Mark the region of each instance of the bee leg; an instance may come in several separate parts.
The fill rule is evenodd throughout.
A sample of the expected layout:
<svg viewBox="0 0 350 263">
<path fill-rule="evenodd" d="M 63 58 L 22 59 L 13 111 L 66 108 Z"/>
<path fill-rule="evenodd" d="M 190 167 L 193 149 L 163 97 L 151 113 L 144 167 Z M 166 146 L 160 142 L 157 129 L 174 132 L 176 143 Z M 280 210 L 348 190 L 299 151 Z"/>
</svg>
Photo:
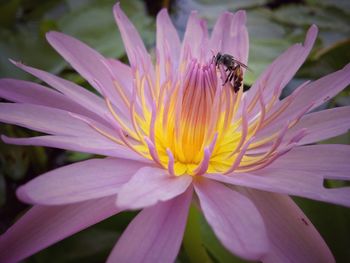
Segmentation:
<svg viewBox="0 0 350 263">
<path fill-rule="evenodd" d="M 231 70 L 230 72 L 227 76 L 225 82 L 224 81 L 223 86 L 228 82 L 230 77 L 233 73 Z"/>
<path fill-rule="evenodd" d="M 235 75 L 232 71 L 231 77 L 230 75 L 229 81 L 231 82 L 232 80 L 235 76 Z"/>
</svg>

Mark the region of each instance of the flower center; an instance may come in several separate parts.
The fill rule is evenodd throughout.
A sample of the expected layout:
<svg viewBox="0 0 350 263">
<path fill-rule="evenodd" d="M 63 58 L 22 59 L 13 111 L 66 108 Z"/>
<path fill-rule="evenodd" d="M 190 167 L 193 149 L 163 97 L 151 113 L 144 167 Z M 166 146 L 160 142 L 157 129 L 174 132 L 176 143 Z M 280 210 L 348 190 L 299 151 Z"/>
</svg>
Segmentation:
<svg viewBox="0 0 350 263">
<path fill-rule="evenodd" d="M 168 60 L 162 82 L 161 77 L 159 63 L 157 63 L 155 72 L 146 67 L 133 70 L 134 81 L 132 89 L 128 94 L 116 80 L 115 86 L 125 104 L 123 108 L 112 104 L 109 99 L 105 97 L 112 121 L 112 126 L 116 134 L 112 134 L 89 123 L 94 128 L 103 135 L 117 143 L 126 146 L 146 158 L 151 159 L 160 166 L 169 170 L 169 174 L 178 175 L 186 174 L 199 175 L 206 173 L 218 173 L 243 172 L 263 168 L 281 155 L 288 151 L 305 135 L 305 131 L 299 132 L 287 142 L 282 140 L 290 127 L 296 124 L 298 117 L 293 121 L 288 123 L 277 132 L 268 133 L 264 136 L 255 136 L 266 126 L 283 113 L 294 97 L 290 96 L 275 107 L 279 87 L 276 87 L 274 94 L 266 104 L 263 98 L 263 86 L 258 91 L 247 103 L 242 88 L 235 92 L 230 81 L 224 83 L 227 76 L 223 66 L 218 67 L 210 61 L 206 63 L 200 63 L 194 59 L 185 59 L 180 65 L 177 71 L 172 72 Z"/>
<path fill-rule="evenodd" d="M 172 90 L 169 94 L 168 98 L 161 108 L 159 116 L 157 119 L 155 144 L 162 164 L 167 166 L 174 160 L 174 172 L 177 175 L 187 173 L 193 175 L 204 173 L 209 170 L 213 172 L 221 172 L 225 169 L 219 161 L 224 158 L 233 159 L 234 155 L 228 156 L 227 152 L 228 148 L 238 144 L 241 136 L 241 132 L 235 132 L 235 124 L 231 122 L 234 115 L 237 110 L 239 98 L 243 92 L 234 93 L 231 88 L 229 83 L 223 86 L 218 79 L 218 73 L 215 64 L 212 62 L 202 65 L 193 59 L 188 65 L 182 67 L 186 68 L 185 74 L 181 74 L 182 78 L 178 78 L 172 85 Z M 232 163 L 232 159 L 227 161 Z"/>
<path fill-rule="evenodd" d="M 178 173 L 181 169 L 186 171 L 186 166 L 194 168 L 199 165 L 203 157 L 205 148 L 211 145 L 216 146 L 213 140 L 215 133 L 215 125 L 212 121 L 213 117 L 219 115 L 213 111 L 213 107 L 215 95 L 217 88 L 216 73 L 214 65 L 206 65 L 202 66 L 193 60 L 187 67 L 185 76 L 177 81 L 171 94 L 163 107 L 163 115 L 158 119 L 161 124 L 156 131 L 157 137 L 156 144 L 164 154 L 167 150 L 172 152 L 175 159 L 175 166 Z"/>
</svg>

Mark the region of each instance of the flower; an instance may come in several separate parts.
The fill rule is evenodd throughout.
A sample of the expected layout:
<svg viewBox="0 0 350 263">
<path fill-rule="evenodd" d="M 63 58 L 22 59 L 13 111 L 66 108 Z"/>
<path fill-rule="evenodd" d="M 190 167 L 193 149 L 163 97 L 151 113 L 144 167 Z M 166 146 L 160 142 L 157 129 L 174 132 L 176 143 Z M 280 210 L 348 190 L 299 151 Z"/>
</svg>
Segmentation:
<svg viewBox="0 0 350 263">
<path fill-rule="evenodd" d="M 180 248 L 189 206 L 195 194 L 198 198 L 201 210 L 222 244 L 233 253 L 245 259 L 267 262 L 334 262 L 334 258 L 323 240 L 311 223 L 288 195 L 295 195 L 342 205 L 350 207 L 350 188 L 327 189 L 322 185 L 325 179 L 348 180 L 350 148 L 345 145 L 307 145 L 346 132 L 350 125 L 350 107 L 342 107 L 316 112 L 312 110 L 341 91 L 350 82 L 350 65 L 317 81 L 305 83 L 285 99 L 279 100 L 280 92 L 290 80 L 309 54 L 317 35 L 317 26 L 309 28 L 304 44 L 297 44 L 288 49 L 267 68 L 248 92 L 233 92 L 230 82 L 222 85 L 226 77 L 225 66 L 213 64 L 213 52 L 229 53 L 242 63 L 247 64 L 249 43 L 244 11 L 222 13 L 209 37 L 205 22 L 194 12 L 190 15 L 182 45 L 165 9 L 157 15 L 157 52 L 155 66 L 135 28 L 116 3 L 114 12 L 131 66 L 114 59 L 105 58 L 78 40 L 58 32 L 47 33 L 48 42 L 102 95 L 96 95 L 73 83 L 38 69 L 14 62 L 17 66 L 47 83 L 52 90 L 32 82 L 8 79 L 1 79 L 0 96 L 15 103 L 0 103 L 0 121 L 18 125 L 48 134 L 30 138 L 17 138 L 1 137 L 5 142 L 20 145 L 39 145 L 92 153 L 107 156 L 103 159 L 93 159 L 66 166 L 41 175 L 18 189 L 17 194 L 20 200 L 35 205 L 0 238 L 0 262 L 19 261 L 60 240 L 121 211 L 143 209 L 129 225 L 110 254 L 107 262 L 173 262 Z"/>
</svg>

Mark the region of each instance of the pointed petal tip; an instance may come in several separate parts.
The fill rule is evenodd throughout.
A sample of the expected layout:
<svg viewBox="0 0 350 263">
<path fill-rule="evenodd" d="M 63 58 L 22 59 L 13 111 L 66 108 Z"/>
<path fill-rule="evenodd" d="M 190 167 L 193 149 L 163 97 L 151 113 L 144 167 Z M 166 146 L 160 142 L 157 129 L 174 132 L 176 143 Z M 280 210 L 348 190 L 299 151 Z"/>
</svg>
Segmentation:
<svg viewBox="0 0 350 263">
<path fill-rule="evenodd" d="M 305 47 L 311 47 L 313 46 L 318 34 L 318 27 L 314 24 L 308 29 L 306 37 L 304 44 Z"/>
<path fill-rule="evenodd" d="M 227 16 L 231 16 L 234 14 L 232 12 L 228 11 L 226 11 L 226 10 L 222 12 L 222 15 Z"/>
<path fill-rule="evenodd" d="M 45 37 L 47 41 L 50 45 L 54 47 L 54 46 L 56 42 L 63 34 L 59 32 L 55 31 L 48 31 L 45 35 Z"/>
<path fill-rule="evenodd" d="M 246 15 L 246 11 L 244 10 L 237 10 L 236 12 L 237 14 Z"/>
<path fill-rule="evenodd" d="M 162 8 L 158 13 L 157 15 L 161 15 L 168 14 L 168 12 L 167 8 Z"/>
<path fill-rule="evenodd" d="M 24 72 L 27 67 L 28 69 L 28 66 L 26 64 L 19 60 L 17 61 L 13 59 L 9 58 L 8 60 L 15 66 L 19 68 L 20 69 L 24 70 Z"/>
<path fill-rule="evenodd" d="M 7 144 L 10 144 L 9 138 L 10 139 L 8 136 L 1 134 L 0 137 L 1 141 L 2 141 Z"/>
<path fill-rule="evenodd" d="M 18 66 L 19 64 L 23 64 L 19 61 L 17 61 L 11 58 L 8 58 L 8 59 L 13 65 Z"/>
<path fill-rule="evenodd" d="M 117 1 L 113 7 L 113 8 L 118 9 L 120 9 L 120 1 Z"/>
<path fill-rule="evenodd" d="M 17 198 L 21 201 L 28 204 L 33 204 L 33 201 L 29 196 L 25 189 L 25 185 L 21 186 L 17 189 L 16 194 Z"/>
<path fill-rule="evenodd" d="M 116 18 L 122 18 L 124 15 L 125 17 L 125 15 L 120 5 L 120 2 L 117 2 L 113 7 L 113 12 Z"/>
<path fill-rule="evenodd" d="M 171 21 L 170 17 L 169 16 L 168 10 L 166 8 L 162 8 L 158 13 L 156 17 L 157 23 L 159 23 L 158 27 L 157 25 L 157 30 L 160 29 L 161 26 L 164 26 L 165 28 L 165 23 L 169 21 L 169 20 Z"/>
<path fill-rule="evenodd" d="M 64 38 L 73 38 L 73 37 L 66 34 L 62 32 L 56 31 L 47 31 L 45 35 L 46 39 L 50 44 L 56 42 L 56 41 L 61 39 Z"/>
<path fill-rule="evenodd" d="M 190 13 L 189 19 L 190 18 L 194 17 L 192 18 L 198 18 L 198 11 L 196 10 L 192 10 Z"/>
<path fill-rule="evenodd" d="M 47 40 L 48 40 L 55 37 L 60 32 L 54 31 L 47 31 L 45 35 Z"/>
<path fill-rule="evenodd" d="M 5 135 L 1 135 L 1 139 L 4 143 L 8 144 L 19 145 L 27 145 L 25 144 L 21 144 L 21 142 L 24 138 L 25 141 L 25 139 L 29 139 L 30 138 L 25 138 L 10 137 Z"/>
<path fill-rule="evenodd" d="M 234 15 L 232 12 L 227 11 L 223 11 L 218 18 L 217 21 L 222 20 L 226 21 L 232 18 Z"/>
<path fill-rule="evenodd" d="M 312 24 L 309 29 L 310 30 L 316 30 L 318 33 L 318 26 L 316 24 Z"/>
<path fill-rule="evenodd" d="M 239 19 L 243 20 L 243 23 L 247 22 L 246 21 L 246 14 L 245 10 L 237 10 L 235 14 L 238 18 Z"/>
</svg>

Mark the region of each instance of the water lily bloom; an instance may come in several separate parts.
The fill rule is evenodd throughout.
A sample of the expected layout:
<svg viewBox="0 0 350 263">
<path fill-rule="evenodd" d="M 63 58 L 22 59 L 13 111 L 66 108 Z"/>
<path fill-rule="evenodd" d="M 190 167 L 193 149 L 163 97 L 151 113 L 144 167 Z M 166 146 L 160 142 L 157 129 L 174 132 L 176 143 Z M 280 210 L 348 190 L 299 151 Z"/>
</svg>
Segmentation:
<svg viewBox="0 0 350 263">
<path fill-rule="evenodd" d="M 34 206 L 0 237 L 0 262 L 17 262 L 89 226 L 125 210 L 141 210 L 125 230 L 110 254 L 107 262 L 129 262 L 170 263 L 175 261 L 181 244 L 190 204 L 195 200 L 221 243 L 234 254 L 245 259 L 266 262 L 335 262 L 332 254 L 317 230 L 288 195 L 299 196 L 350 207 L 350 189 L 346 187 L 330 189 L 324 187 L 324 180 L 350 180 L 350 145 L 309 145 L 315 142 L 344 133 L 350 128 L 350 107 L 342 107 L 315 112 L 313 109 L 333 97 L 350 83 L 350 65 L 316 81 L 304 83 L 285 99 L 279 99 L 281 92 L 307 57 L 317 36 L 317 26 L 310 26 L 303 44 L 293 45 L 268 66 L 248 92 L 233 92 L 232 81 L 223 85 L 227 76 L 224 65 L 214 65 L 212 56 L 219 52 L 233 56 L 239 61 L 247 65 L 249 44 L 244 11 L 233 13 L 225 12 L 218 19 L 210 35 L 205 22 L 193 11 L 190 16 L 182 43 L 165 9 L 157 15 L 156 60 L 154 64 L 135 28 L 116 3 L 113 12 L 123 40 L 130 65 L 124 64 L 117 60 L 104 57 L 80 41 L 58 32 L 47 33 L 47 40 L 60 55 L 95 88 L 100 97 L 73 83 L 44 71 L 15 62 L 16 66 L 40 79 L 51 88 L 32 82 L 2 78 L 0 86 L 0 96 L 15 103 L 0 103 L 0 121 L 21 126 L 47 134 L 29 138 L 13 138 L 2 136 L 4 142 L 20 145 L 38 145 L 103 155 L 107 158 L 86 160 L 51 171 L 37 177 L 18 189 L 17 194 L 20 200 Z"/>
</svg>

